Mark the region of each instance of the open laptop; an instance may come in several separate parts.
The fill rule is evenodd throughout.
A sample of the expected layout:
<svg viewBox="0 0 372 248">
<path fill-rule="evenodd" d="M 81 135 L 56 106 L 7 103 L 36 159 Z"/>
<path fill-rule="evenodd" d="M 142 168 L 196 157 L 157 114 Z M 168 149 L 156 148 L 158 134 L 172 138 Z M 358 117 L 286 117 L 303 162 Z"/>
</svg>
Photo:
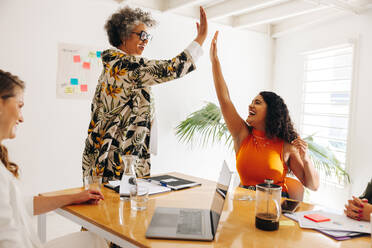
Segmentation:
<svg viewBox="0 0 372 248">
<path fill-rule="evenodd" d="M 156 208 L 150 224 L 145 235 L 148 238 L 174 239 L 191 240 L 202 240 L 209 241 L 213 240 L 217 229 L 218 225 L 225 201 L 231 178 L 231 172 L 228 167 L 226 162 L 224 160 L 214 195 L 211 207 L 210 209 L 171 208 L 161 207 Z"/>
</svg>

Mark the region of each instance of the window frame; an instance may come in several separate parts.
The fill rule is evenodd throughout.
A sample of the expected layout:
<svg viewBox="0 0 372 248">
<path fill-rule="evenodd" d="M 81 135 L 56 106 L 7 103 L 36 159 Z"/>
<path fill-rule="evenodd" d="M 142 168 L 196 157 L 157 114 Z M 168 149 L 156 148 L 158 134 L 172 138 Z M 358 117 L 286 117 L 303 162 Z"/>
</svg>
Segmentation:
<svg viewBox="0 0 372 248">
<path fill-rule="evenodd" d="M 300 109 L 300 119 L 299 132 L 303 135 L 304 121 L 305 114 L 309 115 L 309 113 L 305 113 L 305 111 L 306 81 L 307 83 L 306 76 L 307 71 L 306 67 L 308 59 L 305 57 L 309 55 L 338 49 L 350 47 L 352 51 L 351 66 L 350 88 L 349 93 L 350 95 L 347 120 L 348 125 L 347 130 L 347 135 L 345 140 L 346 144 L 344 167 L 345 171 L 350 175 L 351 163 L 351 155 L 353 144 L 353 140 L 352 138 L 354 134 L 353 130 L 355 125 L 354 122 L 353 114 L 356 110 L 356 106 L 355 102 L 357 89 L 357 73 L 356 73 L 359 69 L 358 59 L 359 57 L 359 46 L 356 40 L 351 39 L 339 45 L 329 46 L 325 48 L 317 49 L 313 49 L 309 51 L 301 53 L 302 57 L 303 64 L 302 77 L 302 93 L 300 99 L 301 108 Z M 339 181 L 334 177 L 330 179 L 322 173 L 320 173 L 320 179 L 323 184 L 335 186 L 341 188 L 345 188 L 347 184 L 346 179 L 343 182 L 337 183 Z M 329 113 L 324 116 L 331 116 Z M 339 68 L 337 66 L 333 67 Z"/>
</svg>

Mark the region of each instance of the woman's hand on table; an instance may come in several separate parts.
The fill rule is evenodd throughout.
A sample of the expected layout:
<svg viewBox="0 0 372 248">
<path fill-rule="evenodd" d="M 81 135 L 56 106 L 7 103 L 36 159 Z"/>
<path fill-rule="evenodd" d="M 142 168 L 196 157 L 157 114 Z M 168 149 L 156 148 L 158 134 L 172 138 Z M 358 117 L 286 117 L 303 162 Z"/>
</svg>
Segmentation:
<svg viewBox="0 0 372 248">
<path fill-rule="evenodd" d="M 365 199 L 360 199 L 356 197 L 353 196 L 353 199 L 349 200 L 345 207 L 344 213 L 349 217 L 353 219 L 360 220 L 370 221 L 370 215 L 372 212 L 372 205 L 368 203 L 369 202 Z"/>
<path fill-rule="evenodd" d="M 104 196 L 103 195 L 100 191 L 92 189 L 89 189 L 73 195 L 72 205 L 73 204 L 87 203 L 92 204 L 99 204 L 97 203 L 101 200 L 104 200 Z"/>
</svg>

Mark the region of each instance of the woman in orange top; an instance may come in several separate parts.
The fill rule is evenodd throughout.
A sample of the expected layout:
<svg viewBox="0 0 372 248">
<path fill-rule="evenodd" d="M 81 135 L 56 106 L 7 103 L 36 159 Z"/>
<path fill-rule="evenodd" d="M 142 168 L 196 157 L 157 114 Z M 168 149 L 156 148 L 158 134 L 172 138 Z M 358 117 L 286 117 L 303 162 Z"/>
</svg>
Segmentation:
<svg viewBox="0 0 372 248">
<path fill-rule="evenodd" d="M 319 186 L 319 177 L 307 153 L 307 143 L 300 138 L 294 129 L 286 106 L 282 98 L 274 93 L 265 91 L 258 94 L 249 106 L 249 114 L 246 121 L 241 118 L 237 112 L 230 98 L 227 86 L 222 74 L 216 47 L 218 32 L 217 30 L 212 41 L 210 51 L 210 57 L 212 64 L 214 82 L 217 95 L 225 121 L 233 139 L 237 163 L 237 169 L 240 176 L 241 185 L 247 187 L 262 183 L 267 179 L 273 179 L 274 183 L 282 186 L 283 192 L 287 192 L 287 188 L 284 180 L 289 168 L 304 186 L 312 190 L 317 190 Z"/>
</svg>

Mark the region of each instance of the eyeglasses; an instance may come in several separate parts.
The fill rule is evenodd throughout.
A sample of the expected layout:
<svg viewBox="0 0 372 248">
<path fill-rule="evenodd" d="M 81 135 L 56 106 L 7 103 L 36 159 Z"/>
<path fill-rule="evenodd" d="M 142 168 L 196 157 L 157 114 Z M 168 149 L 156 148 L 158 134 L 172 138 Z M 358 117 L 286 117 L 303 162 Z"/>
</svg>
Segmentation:
<svg viewBox="0 0 372 248">
<path fill-rule="evenodd" d="M 139 33 L 135 32 L 131 32 L 139 36 L 140 40 L 143 41 L 148 40 L 148 41 L 152 40 L 153 35 L 152 37 L 152 35 L 147 33 L 148 32 L 142 31 Z"/>
</svg>

